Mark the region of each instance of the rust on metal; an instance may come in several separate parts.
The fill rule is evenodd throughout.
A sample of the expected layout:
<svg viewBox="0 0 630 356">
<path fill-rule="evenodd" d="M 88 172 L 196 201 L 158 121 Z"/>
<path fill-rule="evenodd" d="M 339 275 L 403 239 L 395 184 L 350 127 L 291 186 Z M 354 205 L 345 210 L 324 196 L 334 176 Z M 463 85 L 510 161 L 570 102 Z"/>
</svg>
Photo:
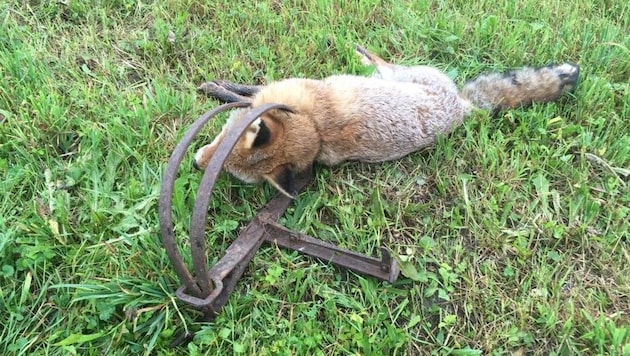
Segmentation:
<svg viewBox="0 0 630 356">
<path fill-rule="evenodd" d="M 170 260 L 178 276 L 182 282 L 191 293 L 201 296 L 202 292 L 194 281 L 192 276 L 182 260 L 174 235 L 174 229 L 172 219 L 172 205 L 174 185 L 177 172 L 185 155 L 186 151 L 195 137 L 204 125 L 212 118 L 224 111 L 235 108 L 249 106 L 249 103 L 238 102 L 225 104 L 207 112 L 193 123 L 173 151 L 163 175 L 158 210 L 162 240 L 163 245 Z"/>
<path fill-rule="evenodd" d="M 238 121 L 234 123 L 221 142 L 207 165 L 200 183 L 192 214 L 190 237 L 191 250 L 194 272 L 197 277 L 197 282 L 203 294 L 207 295 L 211 292 L 211 288 L 208 278 L 199 278 L 207 275 L 206 247 L 205 238 L 206 240 L 205 230 L 208 206 L 213 189 L 219 174 L 227 157 L 238 140 L 251 124 L 255 120 L 265 112 L 274 109 L 291 110 L 287 106 L 279 104 L 265 104 L 251 110 Z"/>
<path fill-rule="evenodd" d="M 227 302 L 238 281 L 256 252 L 264 241 L 286 248 L 292 249 L 350 270 L 394 283 L 399 274 L 399 269 L 386 248 L 381 248 L 382 259 L 378 259 L 347 250 L 307 235 L 289 230 L 277 222 L 291 203 L 291 199 L 282 194 L 277 194 L 254 218 L 241 232 L 222 257 L 212 268 L 208 269 L 206 245 L 206 228 L 208 207 L 215 183 L 225 161 L 240 137 L 255 119 L 270 110 L 292 110 L 283 104 L 266 104 L 252 109 L 231 127 L 213 155 L 205 170 L 199 186 L 192 214 L 190 233 L 190 246 L 193 268 L 193 274 L 189 271 L 180 254 L 175 237 L 172 219 L 172 205 L 175 177 L 187 149 L 196 135 L 211 118 L 226 110 L 250 106 L 248 102 L 237 102 L 222 105 L 200 117 L 188 130 L 174 150 L 164 173 L 159 202 L 159 213 L 162 242 L 182 285 L 175 293 L 180 300 L 204 311 L 206 319 L 212 319 Z M 298 175 L 296 185 L 296 194 L 312 180 L 312 170 Z"/>
<path fill-rule="evenodd" d="M 319 259 L 323 261 L 332 263 L 344 268 L 352 270 L 356 272 L 372 276 L 385 281 L 394 282 L 397 278 L 400 272 L 395 260 L 391 258 L 389 251 L 385 248 L 381 248 L 382 259 L 378 259 L 347 250 L 307 235 L 292 231 L 274 221 L 265 221 L 265 227 L 267 234 L 265 238 L 267 242 L 274 243 L 282 247 L 292 249 Z"/>
</svg>

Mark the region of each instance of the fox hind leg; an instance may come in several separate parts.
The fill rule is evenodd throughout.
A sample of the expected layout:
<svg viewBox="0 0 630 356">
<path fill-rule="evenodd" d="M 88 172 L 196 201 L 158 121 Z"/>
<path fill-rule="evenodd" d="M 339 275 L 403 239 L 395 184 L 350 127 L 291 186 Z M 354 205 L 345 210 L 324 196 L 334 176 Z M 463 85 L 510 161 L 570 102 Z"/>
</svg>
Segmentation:
<svg viewBox="0 0 630 356">
<path fill-rule="evenodd" d="M 362 47 L 363 46 L 355 45 L 355 52 L 360 56 L 361 60 L 364 65 L 373 65 L 377 67 L 391 65 L 391 64 Z"/>
<path fill-rule="evenodd" d="M 355 51 L 360 56 L 363 64 L 368 65 L 372 65 L 376 67 L 376 72 L 373 73 L 372 77 L 390 81 L 412 83 L 429 86 L 444 85 L 445 83 L 452 84 L 452 80 L 445 76 L 445 74 L 436 68 L 428 66 L 419 65 L 413 66 L 398 65 L 388 62 L 368 51 L 362 47 L 356 44 Z"/>
<path fill-rule="evenodd" d="M 355 44 L 355 50 L 356 54 L 360 57 L 362 63 L 367 66 L 373 66 L 377 69 L 372 75 L 372 77 L 385 79 L 388 80 L 391 78 L 395 68 L 397 66 L 390 63 L 377 56 L 361 46 Z"/>
</svg>

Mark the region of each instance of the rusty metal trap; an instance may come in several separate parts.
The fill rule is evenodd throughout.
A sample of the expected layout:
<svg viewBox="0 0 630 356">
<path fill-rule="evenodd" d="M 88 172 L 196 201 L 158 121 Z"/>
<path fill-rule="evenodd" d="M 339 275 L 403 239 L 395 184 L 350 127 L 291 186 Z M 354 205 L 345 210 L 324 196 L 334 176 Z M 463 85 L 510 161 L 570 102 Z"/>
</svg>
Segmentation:
<svg viewBox="0 0 630 356">
<path fill-rule="evenodd" d="M 164 173 L 159 200 L 159 214 L 162 242 L 168 256 L 182 284 L 176 291 L 176 298 L 202 311 L 206 320 L 212 320 L 227 302 L 237 283 L 263 241 L 299 252 L 356 272 L 391 282 L 395 281 L 399 274 L 398 266 L 386 248 L 381 247 L 381 259 L 370 257 L 344 249 L 310 236 L 290 230 L 278 223 L 278 219 L 283 215 L 291 202 L 291 198 L 279 193 L 245 226 L 217 263 L 209 269 L 207 253 L 218 253 L 206 245 L 206 229 L 208 208 L 213 189 L 224 162 L 240 137 L 255 119 L 269 110 L 276 109 L 291 110 L 282 104 L 267 104 L 254 108 L 234 124 L 218 147 L 203 174 L 196 197 L 192 214 L 189 234 L 190 252 L 192 259 L 192 272 L 188 268 L 183 259 L 175 237 L 172 210 L 173 195 L 176 175 L 188 148 L 197 134 L 206 123 L 218 114 L 230 109 L 248 107 L 248 102 L 234 102 L 222 105 L 206 113 L 194 122 L 174 149 Z M 312 171 L 297 176 L 296 192 L 298 192 L 312 180 Z"/>
</svg>

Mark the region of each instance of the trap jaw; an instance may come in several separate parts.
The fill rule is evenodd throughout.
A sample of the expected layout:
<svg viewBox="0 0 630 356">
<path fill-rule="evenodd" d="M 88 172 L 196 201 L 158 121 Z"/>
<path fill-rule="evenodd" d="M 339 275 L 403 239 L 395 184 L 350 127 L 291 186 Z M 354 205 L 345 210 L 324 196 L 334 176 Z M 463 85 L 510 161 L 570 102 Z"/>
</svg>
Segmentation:
<svg viewBox="0 0 630 356">
<path fill-rule="evenodd" d="M 211 118 L 224 111 L 235 108 L 243 108 L 250 105 L 246 102 L 235 102 L 222 105 L 206 113 L 194 122 L 177 145 L 170 158 L 163 176 L 159 202 L 159 214 L 162 242 L 168 256 L 182 284 L 176 291 L 176 296 L 184 302 L 203 311 L 206 320 L 212 320 L 227 302 L 238 281 L 263 241 L 300 252 L 357 272 L 394 283 L 399 274 L 398 266 L 386 248 L 381 248 L 382 259 L 370 257 L 341 248 L 313 237 L 289 230 L 277 222 L 291 203 L 291 199 L 279 193 L 254 217 L 227 249 L 224 256 L 209 270 L 207 264 L 205 234 L 208 206 L 216 180 L 228 155 L 240 137 L 256 118 L 272 109 L 290 110 L 289 107 L 279 104 L 265 104 L 251 110 L 228 131 L 207 166 L 199 186 L 192 215 L 189 241 L 193 267 L 192 274 L 183 260 L 175 238 L 172 216 L 172 203 L 176 174 L 188 148 L 199 131 Z M 312 172 L 308 171 L 298 176 L 295 188 L 297 193 L 312 180 Z"/>
</svg>

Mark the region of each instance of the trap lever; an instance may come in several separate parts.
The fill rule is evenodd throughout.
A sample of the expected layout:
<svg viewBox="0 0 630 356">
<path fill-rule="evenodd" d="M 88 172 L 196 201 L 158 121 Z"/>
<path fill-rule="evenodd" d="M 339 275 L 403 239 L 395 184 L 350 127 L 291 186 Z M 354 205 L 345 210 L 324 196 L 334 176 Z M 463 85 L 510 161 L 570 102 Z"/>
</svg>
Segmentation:
<svg viewBox="0 0 630 356">
<path fill-rule="evenodd" d="M 309 255 L 359 273 L 372 276 L 393 283 L 397 278 L 400 272 L 395 259 L 392 259 L 387 248 L 381 247 L 382 260 L 377 259 L 341 248 L 337 246 L 301 233 L 290 230 L 274 221 L 265 221 L 265 229 L 267 233 L 265 236 L 265 240 L 270 243 L 274 243 L 282 247 L 292 249 L 304 254 Z"/>
</svg>

